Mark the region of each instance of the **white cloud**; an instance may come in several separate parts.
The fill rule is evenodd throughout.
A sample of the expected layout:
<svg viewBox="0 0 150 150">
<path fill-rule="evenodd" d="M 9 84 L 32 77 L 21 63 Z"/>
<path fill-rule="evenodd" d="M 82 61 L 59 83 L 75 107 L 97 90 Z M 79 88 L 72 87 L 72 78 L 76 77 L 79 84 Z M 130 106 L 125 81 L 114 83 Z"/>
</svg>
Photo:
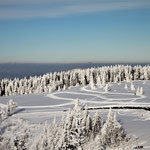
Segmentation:
<svg viewBox="0 0 150 150">
<path fill-rule="evenodd" d="M 150 7 L 150 1 L 148 0 L 132 0 L 128 1 L 118 0 L 72 0 L 4 0 L 0 0 L 0 19 L 15 19 L 34 18 L 49 18 L 64 17 L 66 16 L 79 14 L 97 12 L 104 11 L 123 10 L 129 9 Z"/>
</svg>

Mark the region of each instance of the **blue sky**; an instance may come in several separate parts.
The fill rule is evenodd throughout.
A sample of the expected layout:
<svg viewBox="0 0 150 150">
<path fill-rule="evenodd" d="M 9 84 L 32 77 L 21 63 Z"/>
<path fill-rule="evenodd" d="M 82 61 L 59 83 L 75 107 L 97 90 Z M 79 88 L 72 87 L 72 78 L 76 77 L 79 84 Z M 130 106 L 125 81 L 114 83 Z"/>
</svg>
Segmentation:
<svg viewBox="0 0 150 150">
<path fill-rule="evenodd" d="M 63 63 L 86 62 L 150 62 L 150 0 L 4 0 L 0 0 L 0 63 L 9 62 L 24 62 L 47 63 Z"/>
</svg>

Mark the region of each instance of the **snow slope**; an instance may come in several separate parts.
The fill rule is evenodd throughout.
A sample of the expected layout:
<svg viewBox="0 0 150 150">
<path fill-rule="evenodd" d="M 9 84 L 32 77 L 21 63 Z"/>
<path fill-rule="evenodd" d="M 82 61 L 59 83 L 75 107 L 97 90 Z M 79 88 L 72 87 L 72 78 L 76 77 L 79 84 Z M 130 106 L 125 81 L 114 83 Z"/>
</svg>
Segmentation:
<svg viewBox="0 0 150 150">
<path fill-rule="evenodd" d="M 20 119 L 26 121 L 29 126 L 36 126 L 33 130 L 33 135 L 36 134 L 36 131 L 39 130 L 39 123 L 42 123 L 46 121 L 51 122 L 55 117 L 59 121 L 62 114 L 65 114 L 68 109 L 74 107 L 74 102 L 78 97 L 84 108 L 85 104 L 86 105 L 91 108 L 97 107 L 114 106 L 137 106 L 150 107 L 150 81 L 133 81 L 136 90 L 138 87 L 143 87 L 144 95 L 138 95 L 140 96 L 134 95 L 136 91 L 132 91 L 130 87 L 131 83 L 127 82 L 113 83 L 109 85 L 111 90 L 106 93 L 103 87 L 98 87 L 95 89 L 91 89 L 90 86 L 74 87 L 64 91 L 56 92 L 52 93 L 34 94 L 20 96 L 0 97 L 0 101 L 1 105 L 8 102 L 10 98 L 14 100 L 18 105 L 18 107 L 13 115 L 2 123 L 1 126 L 5 126 L 7 122 L 13 122 Z M 117 112 L 117 119 L 122 123 L 124 128 L 126 129 L 128 133 L 135 136 L 139 138 L 139 144 L 144 146 L 143 150 L 144 149 L 150 150 L 150 129 L 149 131 L 150 123 L 150 112 L 143 110 L 124 110 L 119 109 L 113 111 Z M 99 111 L 104 121 L 109 110 L 96 110 L 90 111 L 91 117 L 95 111 Z M 2 134 L 5 136 L 13 136 L 14 131 L 12 128 L 13 132 L 7 130 Z M 124 89 L 126 83 L 129 88 Z M 19 132 L 23 132 L 18 127 Z M 17 124 L 12 127 L 18 126 Z M 11 132 L 11 134 L 7 133 Z M 24 128 L 26 127 L 21 127 Z"/>
</svg>

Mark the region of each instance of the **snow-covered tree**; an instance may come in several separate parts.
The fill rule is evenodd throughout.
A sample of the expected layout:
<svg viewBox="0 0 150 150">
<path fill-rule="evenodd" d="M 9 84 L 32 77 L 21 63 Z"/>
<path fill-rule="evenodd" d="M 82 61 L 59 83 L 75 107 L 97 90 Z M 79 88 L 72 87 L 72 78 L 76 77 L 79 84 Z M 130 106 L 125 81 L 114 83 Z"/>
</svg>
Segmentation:
<svg viewBox="0 0 150 150">
<path fill-rule="evenodd" d="M 9 116 L 13 113 L 14 109 L 18 106 L 17 105 L 11 98 L 7 104 L 6 111 L 7 116 Z"/>
<path fill-rule="evenodd" d="M 102 82 L 100 76 L 98 76 L 97 79 L 97 86 L 101 86 L 102 84 Z"/>
<path fill-rule="evenodd" d="M 95 86 L 93 75 L 91 73 L 90 80 L 90 84 L 89 82 L 91 89 L 95 90 L 93 89 L 96 89 L 96 84 Z"/>
<path fill-rule="evenodd" d="M 141 87 L 140 90 L 140 95 L 143 95 L 144 94 L 143 87 Z"/>
<path fill-rule="evenodd" d="M 131 81 L 131 90 L 134 91 L 135 91 L 135 87 Z"/>
<path fill-rule="evenodd" d="M 143 87 L 139 88 L 141 87 L 138 87 L 136 92 L 136 96 L 137 94 L 139 96 L 144 94 L 143 89 Z"/>
<path fill-rule="evenodd" d="M 133 141 L 129 138 L 127 137 L 125 132 L 120 124 L 116 119 L 116 117 L 112 111 L 111 108 L 108 114 L 108 117 L 105 124 L 102 127 L 102 123 L 101 118 L 98 112 L 96 112 L 92 120 L 90 116 L 87 107 L 84 109 L 82 108 L 78 99 L 75 102 L 75 106 L 71 111 L 69 108 L 68 114 L 67 112 L 66 117 L 63 116 L 59 124 L 58 124 L 54 121 L 53 125 L 48 125 L 46 122 L 44 125 L 43 132 L 39 137 L 32 147 L 33 150 L 87 150 L 92 150 L 90 149 L 96 150 L 100 149 L 101 150 L 106 150 L 111 148 L 113 149 L 118 148 L 122 148 L 122 147 L 126 150 L 128 150 L 124 148 L 131 147 L 131 149 L 133 145 Z"/>
<path fill-rule="evenodd" d="M 116 116 L 113 112 L 112 109 L 110 109 L 108 115 L 106 122 L 102 128 L 101 133 L 101 137 L 102 145 L 105 147 L 116 147 L 120 145 L 121 141 L 124 141 L 126 136 L 126 134 L 121 125 L 118 121 L 117 122 Z"/>
<path fill-rule="evenodd" d="M 0 82 L 0 96 L 7 96 L 14 95 L 35 93 L 52 92 L 58 90 L 64 89 L 64 90 L 72 86 L 81 85 L 85 85 L 90 84 L 91 88 L 95 89 L 96 85 L 98 86 L 102 85 L 104 86 L 109 83 L 114 82 L 126 81 L 129 82 L 132 80 L 150 80 L 150 66 L 132 66 L 116 65 L 114 66 L 105 66 L 96 68 L 80 69 L 76 69 L 64 72 L 57 72 L 44 74 L 43 76 L 35 76 L 33 77 L 20 79 L 16 78 L 12 80 L 10 79 L 2 79 Z M 134 90 L 134 86 L 132 89 Z"/>
<path fill-rule="evenodd" d="M 86 141 L 91 130 L 91 119 L 89 115 L 89 114 L 84 113 L 84 111 L 80 105 L 80 103 L 78 99 L 77 99 L 75 103 L 75 106 L 71 114 L 72 114 L 73 118 L 72 122 L 72 126 L 70 130 L 70 138 L 68 140 L 70 145 L 72 145 L 72 147 L 81 147 L 82 144 Z"/>
<path fill-rule="evenodd" d="M 138 86 L 136 93 L 136 95 L 140 95 L 140 88 Z"/>
<path fill-rule="evenodd" d="M 102 125 L 102 121 L 100 116 L 98 112 L 98 110 L 94 115 L 92 122 L 92 132 L 94 136 L 94 137 L 99 133 L 100 133 Z"/>
<path fill-rule="evenodd" d="M 124 88 L 127 89 L 128 89 L 128 85 L 126 83 Z"/>
<path fill-rule="evenodd" d="M 111 90 L 110 86 L 107 84 L 106 85 L 104 88 L 104 91 L 107 92 Z"/>
</svg>

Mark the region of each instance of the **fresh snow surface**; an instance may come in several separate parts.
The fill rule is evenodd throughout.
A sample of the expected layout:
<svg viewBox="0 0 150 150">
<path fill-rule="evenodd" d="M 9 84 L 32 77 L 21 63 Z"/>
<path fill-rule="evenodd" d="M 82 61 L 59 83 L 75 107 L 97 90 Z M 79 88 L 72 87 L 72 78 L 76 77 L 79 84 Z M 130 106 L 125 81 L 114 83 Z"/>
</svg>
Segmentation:
<svg viewBox="0 0 150 150">
<path fill-rule="evenodd" d="M 144 95 L 135 95 L 136 91 L 131 90 L 131 82 L 121 82 L 121 84 L 114 83 L 108 84 L 111 90 L 105 93 L 104 87 L 96 87 L 96 89 L 91 89 L 90 86 L 74 87 L 64 91 L 56 92 L 52 93 L 34 94 L 19 96 L 0 97 L 0 105 L 5 105 L 11 98 L 19 105 L 13 115 L 6 119 L 0 125 L 5 128 L 3 130 L 3 135 L 7 137 L 12 137 L 17 134 L 24 133 L 24 130 L 31 130 L 29 136 L 36 136 L 38 130 L 38 133 L 41 132 L 40 124 L 46 121 L 51 123 L 55 117 L 58 122 L 63 114 L 66 114 L 66 112 L 69 108 L 73 108 L 75 99 L 79 98 L 81 103 L 84 108 L 86 104 L 90 108 L 98 107 L 113 106 L 137 106 L 150 107 L 150 81 L 132 81 L 137 91 L 138 86 L 143 87 Z M 122 123 L 123 127 L 127 130 L 128 134 L 132 135 L 138 138 L 139 144 L 144 146 L 143 150 L 150 150 L 150 112 L 145 110 L 139 110 L 117 109 L 119 110 L 114 110 L 117 114 L 117 119 Z M 90 111 L 92 117 L 95 111 L 99 111 L 104 121 L 105 121 L 108 111 L 109 110 L 105 110 L 102 109 L 98 110 L 94 110 Z M 25 124 L 21 126 L 21 122 L 25 122 Z M 9 125 L 9 130 L 5 127 Z M 124 87 L 127 83 L 127 88 Z"/>
</svg>

